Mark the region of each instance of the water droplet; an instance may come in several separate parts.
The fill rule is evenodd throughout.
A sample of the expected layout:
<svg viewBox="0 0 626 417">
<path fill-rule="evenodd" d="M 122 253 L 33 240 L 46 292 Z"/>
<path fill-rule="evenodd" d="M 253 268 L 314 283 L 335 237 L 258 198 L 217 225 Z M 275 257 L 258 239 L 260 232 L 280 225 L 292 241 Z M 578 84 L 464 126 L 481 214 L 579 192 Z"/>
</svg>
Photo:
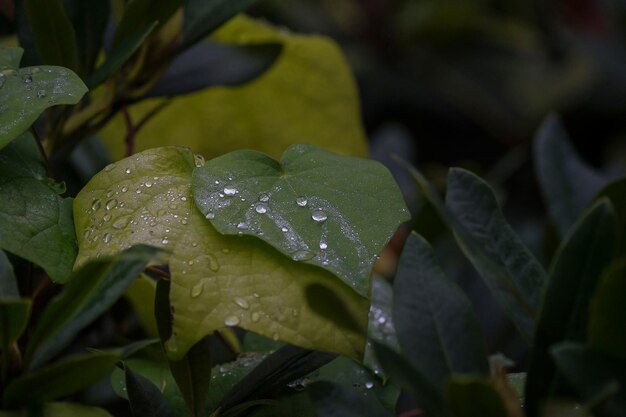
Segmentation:
<svg viewBox="0 0 626 417">
<path fill-rule="evenodd" d="M 216 272 L 219 270 L 220 266 L 218 261 L 216 257 L 212 254 L 207 254 L 208 264 L 210 270 L 214 272 Z"/>
<path fill-rule="evenodd" d="M 128 191 L 128 187 L 127 186 L 123 186 L 121 189 L 121 190 L 122 193 L 126 193 Z"/>
<path fill-rule="evenodd" d="M 102 241 L 107 244 L 111 241 L 112 237 L 111 234 L 107 233 L 105 233 L 102 238 Z"/>
<path fill-rule="evenodd" d="M 248 224 L 244 222 L 240 222 L 237 226 L 238 229 L 243 230 L 247 230 L 249 228 Z"/>
<path fill-rule="evenodd" d="M 279 336 L 278 333 L 274 333 L 272 336 L 272 339 L 276 341 L 279 340 Z"/>
<path fill-rule="evenodd" d="M 266 205 L 264 204 L 257 204 L 255 208 L 255 211 L 260 214 L 264 214 L 266 213 L 268 209 Z"/>
<path fill-rule="evenodd" d="M 103 221 L 106 222 L 110 221 L 112 216 L 111 215 L 111 214 L 106 213 L 103 217 Z"/>
<path fill-rule="evenodd" d="M 233 300 L 233 302 L 243 309 L 248 309 L 249 307 L 249 303 L 243 298 L 239 297 L 235 297 Z"/>
<path fill-rule="evenodd" d="M 108 201 L 107 202 L 105 206 L 106 210 L 110 210 L 113 209 L 118 206 L 118 202 L 116 199 L 112 199 Z"/>
<path fill-rule="evenodd" d="M 31 74 L 36 74 L 40 72 L 42 70 L 38 67 L 33 67 L 31 70 Z"/>
<path fill-rule="evenodd" d="M 104 169 L 105 172 L 109 172 L 115 167 L 115 163 L 110 163 L 112 164 L 107 165 Z"/>
<path fill-rule="evenodd" d="M 169 203 L 169 208 L 173 210 L 177 209 L 178 206 L 176 205 L 178 204 L 172 203 L 170 205 Z"/>
<path fill-rule="evenodd" d="M 302 196 L 297 198 L 296 197 L 296 202 L 298 206 L 303 207 L 307 206 L 308 202 L 307 198 Z"/>
<path fill-rule="evenodd" d="M 95 199 L 92 203 L 91 207 L 92 211 L 97 211 L 101 206 L 101 201 L 99 199 Z"/>
<path fill-rule="evenodd" d="M 141 194 L 141 189 L 138 187 L 136 190 L 137 195 L 138 194 Z"/>
<path fill-rule="evenodd" d="M 319 210 L 312 212 L 311 218 L 315 221 L 318 222 L 323 222 L 327 220 L 327 216 L 323 211 Z"/>
<path fill-rule="evenodd" d="M 150 181 L 146 181 L 145 184 L 146 187 L 148 188 L 152 187 L 153 183 Z"/>
<path fill-rule="evenodd" d="M 39 90 L 37 93 L 37 97 L 40 98 L 45 98 L 46 96 L 46 92 L 43 90 Z"/>
<path fill-rule="evenodd" d="M 132 172 L 130 168 L 127 168 L 125 171 L 126 174 L 130 174 Z"/>
<path fill-rule="evenodd" d="M 128 225 L 130 218 L 130 216 L 119 217 L 113 224 L 112 227 L 119 230 L 124 228 Z"/>
<path fill-rule="evenodd" d="M 32 83 L 33 79 L 32 81 L 32 77 L 31 75 L 27 75 L 23 77 L 23 81 L 28 84 Z"/>
<path fill-rule="evenodd" d="M 229 316 L 225 319 L 224 324 L 229 327 L 236 326 L 240 323 L 240 319 L 236 316 L 232 315 L 234 316 Z"/>
<path fill-rule="evenodd" d="M 365 384 L 366 389 L 370 389 L 374 387 L 374 383 L 370 381 L 367 381 Z"/>
<path fill-rule="evenodd" d="M 185 196 L 181 196 L 180 199 L 182 201 L 187 201 L 187 198 Z"/>
<path fill-rule="evenodd" d="M 252 321 L 254 322 L 258 322 L 260 319 L 260 314 L 257 312 L 253 312 L 251 316 Z"/>
<path fill-rule="evenodd" d="M 198 154 L 197 153 L 194 157 L 195 166 L 197 167 L 201 167 L 205 165 L 205 160 L 203 156 Z"/>
<path fill-rule="evenodd" d="M 305 250 L 301 250 L 294 252 L 292 255 L 292 259 L 295 261 L 304 261 L 312 259 L 315 255 L 315 253 L 311 251 Z"/>
<path fill-rule="evenodd" d="M 252 295 L 256 298 L 259 298 L 261 296 L 257 293 L 255 293 Z"/>
<path fill-rule="evenodd" d="M 282 232 L 287 232 L 290 230 L 286 227 L 283 227 L 281 228 Z"/>
<path fill-rule="evenodd" d="M 202 292 L 204 288 L 204 283 L 205 282 L 201 281 L 200 282 L 193 286 L 191 290 L 190 291 L 190 295 L 192 298 L 196 298 L 201 295 Z"/>
<path fill-rule="evenodd" d="M 238 190 L 236 188 L 230 187 L 226 187 L 223 189 L 223 193 L 228 196 L 233 196 L 238 193 Z"/>
<path fill-rule="evenodd" d="M 181 224 L 186 225 L 188 224 L 188 221 L 185 219 L 181 219 Z"/>
<path fill-rule="evenodd" d="M 171 337 L 167 342 L 167 350 L 171 352 L 176 352 L 178 351 L 178 347 L 177 342 L 176 333 L 173 333 Z"/>
<path fill-rule="evenodd" d="M 162 244 L 167 245 L 169 242 L 170 241 L 166 238 L 164 238 L 161 242 Z"/>
<path fill-rule="evenodd" d="M 210 212 L 208 213 L 207 213 L 205 217 L 210 220 L 210 219 L 214 219 L 215 218 L 215 214 L 211 212 Z"/>
<path fill-rule="evenodd" d="M 226 254 L 230 253 L 230 250 L 227 248 L 223 248 L 222 251 L 225 255 Z"/>
<path fill-rule="evenodd" d="M 264 202 L 268 202 L 270 198 L 269 195 L 265 194 L 261 194 L 259 197 L 259 201 Z"/>
<path fill-rule="evenodd" d="M 326 242 L 320 242 L 319 247 L 323 250 L 327 249 L 328 246 Z"/>
</svg>

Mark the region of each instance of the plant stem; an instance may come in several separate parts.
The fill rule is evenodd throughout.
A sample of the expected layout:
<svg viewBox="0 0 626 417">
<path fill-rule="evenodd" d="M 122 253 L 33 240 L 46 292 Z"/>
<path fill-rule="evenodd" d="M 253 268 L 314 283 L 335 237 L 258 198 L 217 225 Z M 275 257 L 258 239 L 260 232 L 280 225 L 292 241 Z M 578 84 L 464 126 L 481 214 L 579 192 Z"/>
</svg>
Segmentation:
<svg viewBox="0 0 626 417">
<path fill-rule="evenodd" d="M 43 160 L 47 173 L 48 177 L 54 179 L 54 175 L 52 171 L 50 163 L 46 152 L 41 139 L 36 130 L 34 126 L 31 126 L 31 131 L 34 137 Z"/>
</svg>

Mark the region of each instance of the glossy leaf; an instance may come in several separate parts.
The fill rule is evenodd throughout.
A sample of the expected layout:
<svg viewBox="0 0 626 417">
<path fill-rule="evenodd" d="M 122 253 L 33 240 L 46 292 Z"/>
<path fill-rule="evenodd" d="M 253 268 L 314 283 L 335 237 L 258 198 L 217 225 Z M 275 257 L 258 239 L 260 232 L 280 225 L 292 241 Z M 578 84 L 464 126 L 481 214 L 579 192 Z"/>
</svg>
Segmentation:
<svg viewBox="0 0 626 417">
<path fill-rule="evenodd" d="M 255 45 L 279 42 L 283 47 L 281 55 L 270 69 L 254 80 L 236 88 L 211 88 L 172 100 L 159 114 L 144 125 L 136 137 L 136 146 L 139 151 L 159 146 L 180 144 L 179 138 L 185 138 L 185 144 L 209 159 L 233 150 L 252 149 L 264 152 L 278 159 L 288 146 L 297 143 L 311 143 L 342 154 L 363 156 L 367 154 L 365 138 L 360 120 L 359 103 L 355 82 L 344 57 L 336 44 L 324 37 L 293 34 L 240 15 L 215 33 L 215 40 L 231 45 Z M 125 147 L 122 140 L 126 127 L 122 116 L 116 118 L 101 132 L 115 160 L 125 156 Z M 128 108 L 133 120 L 139 120 L 163 101 L 163 99 L 147 99 Z"/>
<path fill-rule="evenodd" d="M 0 207 L 0 247 L 42 267 L 55 282 L 63 282 L 68 279 L 76 254 L 76 241 L 72 216 L 71 199 L 64 199 L 58 196 L 57 192 L 51 187 L 34 139 L 30 133 L 25 133 L 18 139 L 0 151 L 0 200 L 4 202 Z"/>
<path fill-rule="evenodd" d="M 58 353 L 67 346 L 80 331 L 113 305 L 156 255 L 159 250 L 145 246 L 136 246 L 112 258 L 95 260 L 79 269 L 72 277 L 62 292 L 51 301 L 44 310 L 31 336 L 27 351 L 27 356 L 32 362 L 31 366 L 35 367 L 43 363 Z"/>
<path fill-rule="evenodd" d="M 175 415 L 168 406 L 159 388 L 147 379 L 140 375 L 133 372 L 130 368 L 125 367 L 125 383 L 128 397 L 134 417 L 174 417 Z"/>
<path fill-rule="evenodd" d="M 56 403 L 47 403 L 42 406 L 41 417 L 113 417 L 107 411 L 101 408 L 79 404 L 75 404 L 66 402 L 60 402 Z M 0 417 L 27 417 L 29 412 L 28 410 L 24 409 L 25 410 L 11 411 L 0 411 Z"/>
<path fill-rule="evenodd" d="M 8 299 L 12 299 L 19 298 L 20 295 L 13 267 L 9 260 L 4 251 L 0 250 L 0 301 Z"/>
<path fill-rule="evenodd" d="M 55 65 L 64 67 L 76 72 L 80 70 L 79 65 L 76 35 L 70 21 L 64 11 L 62 1 L 60 0 L 24 0 L 26 13 L 32 29 L 35 46 L 44 64 Z"/>
<path fill-rule="evenodd" d="M 158 333 L 155 318 L 155 307 L 154 309 L 155 299 L 156 285 L 155 281 L 145 275 L 141 275 L 138 279 L 133 282 L 127 289 L 125 293 L 125 297 L 130 303 L 137 314 L 144 330 L 149 337 L 158 337 Z"/>
<path fill-rule="evenodd" d="M 536 136 L 534 154 L 536 175 L 553 221 L 561 238 L 565 236 L 580 214 L 590 202 L 606 181 L 604 177 L 593 169 L 581 159 L 571 144 L 558 117 L 551 115 L 544 122 Z"/>
<path fill-rule="evenodd" d="M 10 345 L 16 341 L 21 335 L 25 329 L 30 316 L 31 304 L 31 300 L 27 299 L 19 299 L 9 300 L 5 299 L 0 301 L 0 349 L 6 352 Z"/>
<path fill-rule="evenodd" d="M 112 43 L 113 49 L 117 48 L 126 40 L 131 37 L 136 30 L 145 28 L 149 26 L 154 22 L 158 22 L 158 26 L 164 25 L 176 11 L 179 7 L 183 5 L 184 0 L 131 0 L 125 4 L 124 13 L 120 22 L 117 27 Z"/>
<path fill-rule="evenodd" d="M 616 249 L 616 223 L 615 214 L 611 204 L 606 199 L 592 206 L 572 228 L 569 235 L 563 242 L 556 255 L 550 271 L 550 275 L 544 295 L 526 383 L 526 407 L 531 416 L 538 412 L 539 404 L 556 388 L 551 384 L 555 377 L 555 366 L 549 355 L 550 347 L 562 341 L 586 341 L 587 334 L 589 303 L 604 269 L 610 264 Z"/>
<path fill-rule="evenodd" d="M 4 402 L 7 406 L 11 407 L 49 401 L 67 396 L 79 391 L 100 380 L 106 376 L 119 358 L 118 353 L 112 351 L 108 352 L 101 352 L 72 356 L 35 371 L 28 372 L 13 380 L 6 388 L 4 392 Z"/>
<path fill-rule="evenodd" d="M 236 326 L 304 347 L 336 352 L 357 358 L 361 358 L 365 342 L 362 335 L 336 326 L 333 321 L 319 315 L 307 304 L 305 291 L 310 285 L 317 284 L 330 288 L 365 326 L 369 302 L 342 283 L 333 275 L 313 266 L 291 261 L 255 237 L 221 236 L 196 208 L 191 196 L 191 175 L 195 165 L 193 154 L 188 149 L 170 147 L 150 150 L 118 162 L 96 175 L 79 194 L 75 201 L 76 224 L 80 250 L 77 263 L 82 264 L 98 255 L 114 254 L 134 244 L 141 243 L 153 245 L 171 251 L 169 262 L 172 282 L 170 300 L 173 311 L 173 334 L 166 345 L 169 357 L 174 360 L 180 359 L 190 347 L 205 336 L 223 327 Z"/>
<path fill-rule="evenodd" d="M 590 348 L 622 359 L 626 363 L 626 312 L 626 303 L 624 303 L 624 294 L 626 294 L 626 262 L 622 261 L 613 265 L 605 271 L 590 302 L 587 335 Z"/>
<path fill-rule="evenodd" d="M 194 171 L 193 192 L 196 205 L 221 234 L 257 236 L 293 259 L 322 267 L 332 272 L 361 295 L 366 296 L 369 290 L 369 276 L 377 255 L 387 243 L 401 222 L 408 220 L 409 216 L 402 195 L 388 170 L 377 162 L 334 154 L 311 145 L 296 145 L 287 149 L 279 162 L 264 154 L 254 151 L 238 151 L 213 159 Z"/>
<path fill-rule="evenodd" d="M 79 65 L 82 75 L 91 74 L 92 70 L 102 46 L 106 26 L 110 13 L 109 0 L 93 0 L 86 2 L 83 0 L 63 0 L 63 4 L 68 18 L 71 22 L 76 34 L 77 52 Z"/>
<path fill-rule="evenodd" d="M 491 385 L 487 379 L 478 378 L 473 376 L 464 376 L 456 375 L 451 378 L 446 385 L 446 397 L 452 414 L 456 417 L 481 417 L 485 416 L 494 417 L 509 417 L 509 413 L 503 400 L 497 390 Z"/>
<path fill-rule="evenodd" d="M 378 402 L 371 397 L 364 397 L 360 393 L 352 391 L 345 387 L 331 382 L 323 381 L 312 383 L 312 385 L 308 388 L 319 417 L 387 417 L 394 416 L 394 413 L 386 409 Z"/>
<path fill-rule="evenodd" d="M 205 340 L 201 340 L 192 347 L 189 350 L 180 361 L 174 361 L 170 362 L 170 369 L 175 380 L 193 417 L 204 415 L 203 411 L 207 403 L 207 399 L 209 392 L 209 387 L 211 380 L 211 358 L 209 346 Z"/>
<path fill-rule="evenodd" d="M 393 314 L 396 331 L 401 349 L 405 356 L 430 382 L 433 386 L 443 388 L 446 379 L 453 373 L 462 373 L 484 375 L 489 374 L 486 350 L 481 335 L 480 326 L 469 301 L 459 287 L 449 280 L 441 269 L 430 246 L 421 236 L 414 233 L 409 236 L 400 259 L 394 283 L 394 301 Z"/>
<path fill-rule="evenodd" d="M 203 39 L 224 23 L 253 4 L 257 0 L 189 0 L 184 8 L 183 39 L 182 49 L 186 48 L 198 42 Z"/>
<path fill-rule="evenodd" d="M 66 68 L 49 66 L 23 68 L 9 67 L 0 69 L 0 133 L 0 150 L 30 127 L 44 110 L 52 106 L 63 104 L 77 104 L 87 91 L 86 87 L 76 74 Z"/>
</svg>

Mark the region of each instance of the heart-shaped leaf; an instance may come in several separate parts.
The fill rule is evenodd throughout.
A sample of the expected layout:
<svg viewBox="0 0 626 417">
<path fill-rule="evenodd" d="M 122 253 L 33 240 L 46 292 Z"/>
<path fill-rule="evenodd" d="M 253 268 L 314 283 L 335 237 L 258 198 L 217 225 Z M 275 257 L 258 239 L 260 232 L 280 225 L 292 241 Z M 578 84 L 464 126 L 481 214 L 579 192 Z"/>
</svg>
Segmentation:
<svg viewBox="0 0 626 417">
<path fill-rule="evenodd" d="M 49 107 L 62 104 L 76 104 L 88 90 L 77 75 L 68 69 L 62 67 L 52 66 L 29 67 L 20 69 L 11 65 L 0 66 L 0 149 L 25 131 L 39 116 L 43 111 Z M 11 58 L 2 58 L 1 62 L 15 63 L 15 52 L 9 52 L 7 48 L 0 48 L 0 55 L 8 54 Z"/>
<path fill-rule="evenodd" d="M 169 260 L 171 275 L 170 303 L 173 311 L 173 334 L 167 343 L 168 354 L 173 361 L 182 358 L 188 349 L 204 336 L 226 326 L 239 326 L 265 336 L 309 348 L 334 352 L 358 358 L 362 356 L 365 341 L 363 335 L 340 327 L 330 318 L 321 315 L 307 303 L 306 288 L 312 285 L 322 285 L 331 289 L 365 327 L 369 303 L 331 274 L 319 268 L 290 260 L 257 238 L 220 235 L 192 202 L 191 177 L 195 165 L 194 156 L 187 148 L 166 147 L 149 150 L 111 165 L 95 176 L 77 196 L 74 207 L 77 232 L 79 237 L 79 265 L 91 258 L 115 253 L 134 244 L 143 243 L 172 251 Z"/>
<path fill-rule="evenodd" d="M 243 234 L 257 236 L 296 261 L 301 261 L 330 270 L 361 295 L 367 296 L 369 288 L 369 277 L 374 261 L 401 222 L 409 218 L 401 193 L 387 169 L 378 162 L 335 154 L 311 145 L 294 145 L 286 150 L 280 162 L 262 153 L 254 151 L 236 151 L 214 159 L 195 171 L 193 184 L 194 198 L 198 207 L 220 233 L 234 235 Z"/>
</svg>

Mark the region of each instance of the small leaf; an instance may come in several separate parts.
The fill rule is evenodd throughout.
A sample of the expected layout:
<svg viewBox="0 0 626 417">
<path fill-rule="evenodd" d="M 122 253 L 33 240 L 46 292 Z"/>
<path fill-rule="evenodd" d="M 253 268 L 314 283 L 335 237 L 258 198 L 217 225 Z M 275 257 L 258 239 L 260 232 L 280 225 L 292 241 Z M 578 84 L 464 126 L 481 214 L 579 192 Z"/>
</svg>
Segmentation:
<svg viewBox="0 0 626 417">
<path fill-rule="evenodd" d="M 48 401 L 68 396 L 87 387 L 105 377 L 120 357 L 116 352 L 98 352 L 89 354 L 72 356 L 38 370 L 26 373 L 13 380 L 6 388 L 4 394 L 4 402 L 8 407 L 12 407 Z"/>
<path fill-rule="evenodd" d="M 161 26 L 167 22 L 180 6 L 184 4 L 184 0 L 131 0 L 125 4 L 124 13 L 115 33 L 112 44 L 114 49 L 120 46 L 125 40 L 129 39 L 138 28 L 143 29 L 149 26 L 154 22 L 158 22 L 157 27 Z"/>
<path fill-rule="evenodd" d="M 254 151 L 238 151 L 213 159 L 194 171 L 193 188 L 194 198 L 198 207 L 220 233 L 231 235 L 252 235 L 260 238 L 296 261 L 317 265 L 334 273 L 363 297 L 369 292 L 369 276 L 377 254 L 382 250 L 401 222 L 408 220 L 409 216 L 402 195 L 388 170 L 377 162 L 334 154 L 311 145 L 296 145 L 287 149 L 279 162 L 264 154 Z"/>
<path fill-rule="evenodd" d="M 13 267 L 4 251 L 0 250 L 0 301 L 19 298 L 20 295 Z"/>
<path fill-rule="evenodd" d="M 318 417 L 390 417 L 396 414 L 386 409 L 377 401 L 371 397 L 365 397 L 358 393 L 340 385 L 325 381 L 314 382 L 308 389 L 315 407 Z"/>
<path fill-rule="evenodd" d="M 326 317 L 321 316 L 306 303 L 305 288 L 317 283 L 330 288 L 365 326 L 369 303 L 331 274 L 319 268 L 289 260 L 257 238 L 220 235 L 196 208 L 191 196 L 191 174 L 195 167 L 193 155 L 188 149 L 169 147 L 153 149 L 115 163 L 96 175 L 79 194 L 74 202 L 80 251 L 76 264 L 81 265 L 94 257 L 114 254 L 134 244 L 150 244 L 170 251 L 169 264 L 171 275 L 170 303 L 173 309 L 173 334 L 165 345 L 171 360 L 180 359 L 190 347 L 205 336 L 224 327 L 235 326 L 303 347 L 335 352 L 361 359 L 365 343 L 363 334 L 345 330 Z"/>
<path fill-rule="evenodd" d="M 136 417 L 174 417 L 175 415 L 171 410 L 166 402 L 157 386 L 142 376 L 133 372 L 130 368 L 126 367 L 125 372 L 126 377 L 125 382 L 128 397 L 133 415 Z"/>
<path fill-rule="evenodd" d="M 605 199 L 591 207 L 572 228 L 556 254 L 552 265 L 543 300 L 526 383 L 526 408 L 531 414 L 536 413 L 541 402 L 548 397 L 555 388 L 552 383 L 556 376 L 554 364 L 549 355 L 550 347 L 562 341 L 585 341 L 587 337 L 587 325 L 589 303 L 604 269 L 609 265 L 615 253 L 616 239 L 616 220 L 614 211 L 609 201 Z"/>
<path fill-rule="evenodd" d="M 591 201 L 606 181 L 604 177 L 593 169 L 581 159 L 570 143 L 563 126 L 557 116 L 551 115 L 544 122 L 536 135 L 534 154 L 536 175 L 551 216 L 557 228 L 560 237 L 564 238 L 569 229 L 575 222 L 579 215 Z"/>
<path fill-rule="evenodd" d="M 0 248 L 4 249 L 28 260 L 42 267 L 55 282 L 65 282 L 69 277 L 76 255 L 76 240 L 72 215 L 72 200 L 59 197 L 47 184 L 46 171 L 43 165 L 33 136 L 29 133 L 25 133 L 18 139 L 0 151 L 0 177 L 2 181 L 0 188 L 0 200 L 4 202 L 0 207 Z"/>
<path fill-rule="evenodd" d="M 145 246 L 136 246 L 114 257 L 107 259 L 102 259 L 89 263 L 74 273 L 63 291 L 50 302 L 45 309 L 31 336 L 26 355 L 32 360 L 31 367 L 37 367 L 58 353 L 70 343 L 77 334 L 81 330 L 112 306 L 114 302 L 123 295 L 125 290 L 139 275 L 158 252 L 158 249 Z"/>
<path fill-rule="evenodd" d="M 74 404 L 66 402 L 59 402 L 57 403 L 48 403 L 44 404 L 41 411 L 43 417 L 114 417 L 105 410 L 101 408 L 79 404 Z M 15 411 L 0 411 L 0 417 L 24 417 L 28 415 L 28 410 L 19 410 Z"/>
<path fill-rule="evenodd" d="M 588 331 L 587 329 L 589 347 L 621 359 L 626 363 L 626 304 L 623 299 L 626 292 L 626 262 L 622 261 L 613 265 L 605 271 L 591 300 L 589 308 Z"/>
<path fill-rule="evenodd" d="M 486 350 L 481 336 L 479 324 L 469 301 L 460 288 L 449 280 L 439 266 L 430 245 L 419 235 L 412 233 L 405 244 L 404 250 L 400 258 L 394 284 L 394 306 L 393 313 L 397 336 L 403 353 L 424 376 L 436 387 L 442 390 L 446 379 L 453 373 L 470 373 L 488 376 L 489 372 Z"/>
<path fill-rule="evenodd" d="M 0 350 L 6 352 L 11 344 L 15 342 L 21 335 L 25 329 L 30 317 L 31 304 L 31 300 L 27 299 L 16 299 L 12 300 L 4 299 L 0 299 Z"/>
<path fill-rule="evenodd" d="M 71 23 L 64 12 L 61 0 L 24 0 L 25 8 L 33 33 L 36 48 L 44 64 L 55 65 L 65 67 L 76 72 L 80 71 L 77 50 L 76 35 Z"/>
<path fill-rule="evenodd" d="M 55 105 L 78 103 L 87 91 L 86 87 L 77 75 L 66 68 L 51 66 L 21 68 L 13 67 L 0 68 L 0 101 L 1 105 L 0 112 L 0 150 L 30 127 L 44 110 Z"/>
<path fill-rule="evenodd" d="M 189 350 L 180 361 L 170 361 L 170 368 L 173 376 L 183 396 L 192 416 L 204 416 L 203 411 L 207 403 L 207 397 L 209 393 L 209 387 L 211 380 L 211 358 L 209 346 L 206 340 L 201 340 L 192 347 Z"/>
<path fill-rule="evenodd" d="M 509 415 L 505 404 L 502 398 L 496 389 L 490 384 L 488 380 L 471 376 L 454 375 L 448 382 L 446 386 L 446 397 L 452 414 L 456 417 L 508 417 Z"/>
</svg>

